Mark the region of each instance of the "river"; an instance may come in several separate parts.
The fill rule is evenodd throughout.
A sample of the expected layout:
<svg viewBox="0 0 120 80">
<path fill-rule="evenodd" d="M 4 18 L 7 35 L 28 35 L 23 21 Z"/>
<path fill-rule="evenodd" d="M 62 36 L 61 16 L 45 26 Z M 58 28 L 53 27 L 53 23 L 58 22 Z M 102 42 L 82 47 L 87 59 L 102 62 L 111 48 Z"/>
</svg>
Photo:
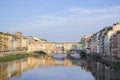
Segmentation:
<svg viewBox="0 0 120 80">
<path fill-rule="evenodd" d="M 42 57 L 44 56 L 32 56 L 34 57 L 30 57 L 23 59 L 7 62 L 1 62 L 0 65 L 0 80 L 120 80 L 120 71 L 113 68 L 104 64 L 94 61 L 88 61 L 84 59 L 70 59 L 64 58 L 66 59 L 55 58 L 48 56 Z"/>
</svg>

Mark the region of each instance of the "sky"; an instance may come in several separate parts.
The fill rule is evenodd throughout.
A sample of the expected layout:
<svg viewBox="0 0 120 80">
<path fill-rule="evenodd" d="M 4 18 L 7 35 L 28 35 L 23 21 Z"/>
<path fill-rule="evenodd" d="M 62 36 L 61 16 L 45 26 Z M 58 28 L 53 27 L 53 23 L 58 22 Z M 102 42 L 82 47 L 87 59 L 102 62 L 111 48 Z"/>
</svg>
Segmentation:
<svg viewBox="0 0 120 80">
<path fill-rule="evenodd" d="M 92 34 L 97 32 L 107 26 L 109 26 L 113 24 L 113 23 L 120 22 L 120 0 L 0 0 L 0 32 L 10 32 L 8 33 L 22 32 L 24 36 L 35 36 L 41 38 L 47 39 L 47 41 L 52 42 L 76 42 L 80 41 L 81 37 L 86 34 Z"/>
</svg>

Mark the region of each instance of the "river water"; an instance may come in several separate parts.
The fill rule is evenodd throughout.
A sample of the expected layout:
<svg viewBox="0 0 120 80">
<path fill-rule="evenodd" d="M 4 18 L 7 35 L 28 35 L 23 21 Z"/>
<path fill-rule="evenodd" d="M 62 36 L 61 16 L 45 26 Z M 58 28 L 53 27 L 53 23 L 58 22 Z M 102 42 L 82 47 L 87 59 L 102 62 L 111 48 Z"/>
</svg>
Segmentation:
<svg viewBox="0 0 120 80">
<path fill-rule="evenodd" d="M 6 63 L 1 62 L 0 65 L 0 80 L 120 80 L 120 71 L 112 68 L 111 67 L 101 63 L 94 61 L 87 61 L 84 59 L 70 59 L 64 58 L 66 59 L 55 58 L 47 56 L 43 57 L 44 56 L 35 56 L 33 57 L 29 57 L 24 59 L 12 61 L 10 62 L 4 62 Z"/>
</svg>

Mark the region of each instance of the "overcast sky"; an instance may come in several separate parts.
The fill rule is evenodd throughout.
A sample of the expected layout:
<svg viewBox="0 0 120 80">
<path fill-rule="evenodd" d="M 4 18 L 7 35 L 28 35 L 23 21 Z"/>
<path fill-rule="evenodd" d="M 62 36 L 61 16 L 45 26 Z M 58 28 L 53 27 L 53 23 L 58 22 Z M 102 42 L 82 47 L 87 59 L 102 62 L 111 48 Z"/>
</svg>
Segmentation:
<svg viewBox="0 0 120 80">
<path fill-rule="evenodd" d="M 112 25 L 112 24 L 120 21 L 120 0 L 0 0 L 0 31 L 3 32 L 8 32 L 12 33 L 17 32 L 22 32 L 24 36 L 34 36 L 47 39 L 49 41 L 63 41 L 61 42 L 68 41 L 80 41 L 81 37 L 86 34 L 92 34 L 98 31 L 106 26 Z"/>
</svg>

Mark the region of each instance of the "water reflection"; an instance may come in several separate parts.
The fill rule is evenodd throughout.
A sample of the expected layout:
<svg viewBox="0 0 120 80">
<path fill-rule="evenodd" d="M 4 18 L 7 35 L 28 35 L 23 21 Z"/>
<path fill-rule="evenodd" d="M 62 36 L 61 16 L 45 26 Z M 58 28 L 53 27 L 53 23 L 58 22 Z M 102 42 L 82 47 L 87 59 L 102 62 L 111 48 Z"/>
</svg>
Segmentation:
<svg viewBox="0 0 120 80">
<path fill-rule="evenodd" d="M 72 60 L 68 59 L 57 59 L 47 56 L 44 57 L 42 56 L 38 57 L 30 57 L 23 59 L 10 62 L 2 63 L 0 63 L 0 80 L 41 80 L 39 79 L 48 80 L 120 80 L 120 74 L 119 76 L 120 71 L 118 71 L 110 67 L 100 63 L 93 61 L 88 62 L 85 60 L 79 59 L 81 60 L 76 59 Z"/>
<path fill-rule="evenodd" d="M 108 66 L 105 64 L 100 63 L 95 61 L 90 61 L 92 62 L 88 62 L 88 67 L 93 76 L 94 76 L 95 80 L 120 80 L 120 71 L 115 69 L 110 66 Z"/>
</svg>

